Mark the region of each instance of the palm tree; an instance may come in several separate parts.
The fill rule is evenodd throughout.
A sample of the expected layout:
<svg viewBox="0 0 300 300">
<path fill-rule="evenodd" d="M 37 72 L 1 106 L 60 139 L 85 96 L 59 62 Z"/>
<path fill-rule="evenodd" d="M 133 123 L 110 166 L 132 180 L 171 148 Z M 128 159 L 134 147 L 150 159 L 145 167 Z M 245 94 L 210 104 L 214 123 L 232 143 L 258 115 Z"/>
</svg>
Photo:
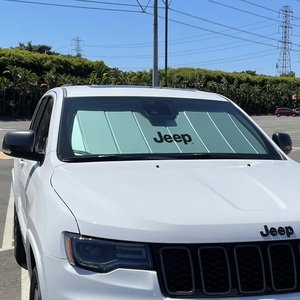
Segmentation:
<svg viewBox="0 0 300 300">
<path fill-rule="evenodd" d="M 19 99 L 17 103 L 16 104 L 16 110 L 15 110 L 17 114 L 23 114 L 26 110 L 27 104 L 28 106 L 27 99 L 27 93 L 29 92 L 31 83 L 30 83 L 32 75 L 33 76 L 37 74 L 33 73 L 29 70 L 23 68 L 19 68 L 19 79 L 18 83 Z"/>
<path fill-rule="evenodd" d="M 110 83 L 113 85 L 119 85 L 124 84 L 124 80 L 125 81 L 123 76 L 121 75 L 123 75 L 122 71 L 121 71 L 117 68 L 112 68 L 109 73 L 110 79 Z M 104 81 L 103 83 L 105 83 Z"/>
<path fill-rule="evenodd" d="M 13 80 L 12 93 L 12 104 L 15 105 L 16 96 L 16 92 L 18 87 L 18 83 L 20 78 L 20 67 L 18 67 L 14 65 L 10 65 L 5 68 L 8 69 L 4 71 L 3 74 L 10 74 Z"/>
<path fill-rule="evenodd" d="M 98 75 L 96 71 L 92 71 L 89 76 L 85 81 L 86 84 L 91 85 L 96 85 L 101 83 L 101 81 L 98 77 Z"/>
<path fill-rule="evenodd" d="M 45 86 L 49 89 L 53 88 L 58 85 L 57 84 L 59 76 L 57 72 L 56 74 L 56 68 L 52 68 L 52 69 L 46 72 L 44 72 L 44 77 L 43 75 L 44 83 L 40 85 L 43 86 L 41 87 Z"/>
<path fill-rule="evenodd" d="M 8 78 L 4 77 L 0 77 L 0 90 L 2 95 L 1 99 L 2 97 L 1 113 L 5 115 L 7 113 L 6 98 L 6 93 L 7 89 L 11 87 L 12 83 Z"/>
<path fill-rule="evenodd" d="M 30 96 L 31 97 L 27 96 L 27 104 L 25 108 L 24 114 L 27 116 L 31 116 L 36 106 L 36 105 L 42 94 L 42 91 L 39 84 L 40 82 L 40 77 L 35 73 L 31 73 L 28 79 L 29 88 L 27 92 Z"/>
<path fill-rule="evenodd" d="M 105 81 L 108 79 L 106 78 L 110 70 L 110 68 L 109 67 L 105 65 L 103 61 L 97 61 L 94 66 L 94 72 L 93 70 L 91 74 L 93 74 L 91 80 L 92 78 L 95 82 L 90 84 L 105 84 Z M 98 80 L 95 80 L 96 79 Z"/>
</svg>

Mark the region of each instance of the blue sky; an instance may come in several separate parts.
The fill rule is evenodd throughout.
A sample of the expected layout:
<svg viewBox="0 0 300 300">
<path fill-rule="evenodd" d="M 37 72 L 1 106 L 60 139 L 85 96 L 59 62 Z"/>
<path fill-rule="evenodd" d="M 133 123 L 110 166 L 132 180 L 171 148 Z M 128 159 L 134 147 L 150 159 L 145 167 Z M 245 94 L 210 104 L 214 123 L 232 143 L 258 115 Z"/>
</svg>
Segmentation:
<svg viewBox="0 0 300 300">
<path fill-rule="evenodd" d="M 294 13 L 291 17 L 291 28 L 289 29 L 291 70 L 300 78 L 300 0 L 168 0 L 170 8 L 169 13 L 168 66 L 172 68 L 187 67 L 220 70 L 229 72 L 251 70 L 255 71 L 259 74 L 276 76 L 276 64 L 279 58 L 281 47 L 283 14 L 278 13 L 282 7 L 288 5 Z M 104 1 L 90 0 L 0 0 L 0 48 L 16 47 L 20 43 L 45 44 L 51 46 L 54 51 L 64 54 L 76 54 L 75 49 L 76 43 L 74 39 L 79 38 L 83 57 L 92 60 L 102 60 L 109 66 L 128 71 L 148 70 L 152 68 L 153 14 L 153 0 L 108 0 Z M 164 69 L 164 34 L 165 26 L 164 13 L 165 0 L 157 0 L 159 8 L 159 68 Z"/>
</svg>

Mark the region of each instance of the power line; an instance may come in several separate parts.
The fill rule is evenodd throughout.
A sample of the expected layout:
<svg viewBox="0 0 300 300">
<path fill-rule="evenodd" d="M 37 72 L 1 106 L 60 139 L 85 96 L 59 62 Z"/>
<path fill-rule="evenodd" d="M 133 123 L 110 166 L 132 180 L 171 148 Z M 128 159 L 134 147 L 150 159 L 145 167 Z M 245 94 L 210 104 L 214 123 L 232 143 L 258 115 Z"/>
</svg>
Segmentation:
<svg viewBox="0 0 300 300">
<path fill-rule="evenodd" d="M 176 52 L 172 52 L 171 51 L 170 56 L 182 56 L 194 54 L 198 54 L 207 53 L 208 49 L 209 51 L 209 53 L 214 52 L 218 52 L 220 51 L 234 49 L 248 46 L 249 44 L 250 43 L 241 44 L 243 45 L 234 46 L 233 43 L 226 43 L 228 44 L 223 44 L 222 47 L 215 46 L 211 46 L 198 49 L 181 51 Z M 241 42 L 237 42 L 234 44 L 243 43 Z M 226 47 L 229 45 L 230 45 L 230 47 Z M 267 51 L 271 51 L 269 50 L 264 50 Z"/>
<path fill-rule="evenodd" d="M 204 64 L 209 64 L 218 62 L 225 63 L 238 61 L 243 60 L 247 60 L 255 58 L 260 58 L 265 57 L 270 55 L 270 53 L 262 55 L 255 55 L 258 53 L 254 53 L 254 55 L 255 56 L 250 56 L 249 54 L 237 56 L 234 56 L 225 58 L 221 58 L 207 61 L 208 60 L 201 62 L 195 62 L 191 64 L 201 64 L 199 63 L 206 65 Z M 277 54 L 274 52 L 272 52 L 273 55 Z"/>
<path fill-rule="evenodd" d="M 247 10 L 240 9 L 236 7 L 232 6 L 222 3 L 219 2 L 214 0 L 206 0 L 208 1 L 216 4 L 219 5 L 235 10 L 239 11 L 252 15 L 262 18 L 275 21 L 277 22 L 281 22 L 279 20 L 255 13 L 247 11 Z M 265 9 L 275 13 L 278 14 L 278 11 L 261 6 L 262 5 L 255 4 L 245 0 L 240 0 L 242 1 L 249 4 Z M 300 25 L 294 25 L 292 26 L 300 27 Z"/>
<path fill-rule="evenodd" d="M 279 21 L 273 18 L 267 17 L 256 13 L 250 12 L 246 10 L 240 9 L 236 7 L 228 5 L 228 4 L 221 3 L 214 0 L 206 0 L 208 1 L 224 7 L 225 7 L 235 10 L 252 15 L 269 20 L 270 20 L 274 21 L 279 22 Z M 276 13 L 278 13 L 277 10 Z"/>
<path fill-rule="evenodd" d="M 278 11 L 271 9 L 255 3 L 251 2 L 247 0 L 239 0 L 242 1 L 251 5 L 267 10 L 273 12 L 278 13 Z M 294 19 L 300 20 L 300 18 L 293 16 L 293 20 Z M 294 23 L 293 26 L 295 26 Z M 294 0 L 297 1 L 299 0 Z"/>
<path fill-rule="evenodd" d="M 146 6 L 144 7 L 140 4 L 139 0 L 136 0 L 139 6 L 142 10 L 144 12 L 145 12 L 150 3 L 151 0 L 149 0 Z M 158 9 L 158 6 L 157 7 Z"/>
<path fill-rule="evenodd" d="M 20 3 L 38 5 L 48 6 L 57 7 L 69 8 L 82 9 L 94 10 L 109 11 L 119 12 L 136 13 L 143 13 L 142 11 L 138 10 L 129 10 L 121 9 L 107 8 L 93 7 L 83 6 L 79 6 L 63 4 L 57 4 L 46 2 L 42 2 L 44 3 L 34 1 L 20 0 L 1 0 L 3 1 Z"/>
<path fill-rule="evenodd" d="M 251 32 L 234 27 L 223 24 L 213 21 L 202 18 L 194 15 L 177 10 L 173 9 L 170 8 L 171 11 L 187 16 L 193 18 L 210 23 L 216 25 L 227 28 L 233 30 L 243 33 L 244 33 L 258 37 L 262 37 L 268 39 L 272 41 L 274 41 L 278 42 L 278 40 L 276 39 L 265 36 Z"/>
<path fill-rule="evenodd" d="M 210 23 L 227 28 L 240 32 L 259 37 L 267 39 L 271 41 L 276 41 L 278 44 L 279 40 L 265 36 L 257 34 L 247 31 L 235 28 L 236 27 L 227 26 L 227 25 L 212 21 L 187 13 L 177 10 L 173 9 L 169 9 L 177 13 L 182 14 L 186 16 Z M 274 45 L 266 44 L 268 43 L 257 42 L 250 40 L 246 38 L 239 37 L 222 32 L 214 31 L 216 30 L 211 30 L 198 26 L 175 20 L 171 19 L 169 19 L 169 21 L 194 28 L 222 35 L 246 41 L 251 41 L 255 43 L 264 45 L 274 47 Z M 295 45 L 300 47 L 300 45 L 298 44 L 293 44 Z M 164 17 L 159 17 L 162 18 Z"/>
<path fill-rule="evenodd" d="M 264 54 L 266 55 L 262 55 L 256 56 L 237 59 L 236 57 L 226 58 L 221 58 L 217 60 L 213 61 L 214 60 L 210 61 L 194 62 L 188 65 L 195 67 L 201 65 L 201 67 L 208 66 L 210 66 L 217 63 L 218 65 L 241 61 L 248 60 L 250 60 L 270 56 L 270 54 Z M 173 65 L 173 67 L 187 66 L 185 65 L 187 64 L 175 64 L 177 65 Z M 275 56 L 275 53 L 274 54 Z"/>
<path fill-rule="evenodd" d="M 114 11 L 121 12 L 127 12 L 142 13 L 142 11 L 132 10 L 126 10 L 107 8 L 93 7 L 81 6 L 77 6 L 61 4 L 56 4 L 45 2 L 43 3 L 34 1 L 20 0 L 1 0 L 3 1 L 14 2 L 28 4 L 42 5 L 49 6 L 61 7 L 70 8 L 100 10 Z M 212 33 L 221 35 L 247 41 L 255 42 L 248 39 L 243 38 L 211 30 L 189 24 L 171 19 L 168 19 L 172 22 L 199 29 Z M 258 36 L 259 37 L 264 37 L 265 39 L 265 36 L 255 34 L 250 32 L 239 30 L 233 27 L 227 26 L 223 24 L 219 24 L 221 26 L 229 28 L 238 31 Z M 174 10 L 174 11 L 193 17 L 200 19 L 199 17 L 193 16 L 189 14 Z M 203 19 L 202 20 L 209 22 L 218 24 L 218 23 Z M 265 43 L 261 43 L 257 42 L 259 44 L 263 44 L 269 46 L 274 46 Z M 147 12 L 145 13 L 152 15 L 151 13 Z M 275 41 L 275 39 L 268 38 L 270 39 Z M 98 2 L 102 2 L 104 1 L 100 1 Z"/>
<path fill-rule="evenodd" d="M 209 33 L 207 38 L 202 38 L 206 35 L 199 35 L 187 37 L 173 39 L 172 38 L 168 44 L 171 45 L 184 44 L 191 43 L 218 38 L 219 37 L 214 34 L 211 36 L 213 34 Z M 85 45 L 85 47 L 96 48 L 117 48 L 115 49 L 122 48 L 120 49 L 127 48 L 148 48 L 152 47 L 152 42 L 149 42 L 145 43 L 141 43 L 119 44 L 114 44 L 106 45 L 108 44 L 96 45 Z M 258 22 L 249 24 L 242 26 L 240 26 L 240 28 L 247 27 L 261 23 L 268 22 L 266 21 L 260 21 L 262 22 Z M 269 24 L 271 25 L 266 25 L 262 27 L 254 28 L 253 30 L 274 26 L 274 24 Z M 162 39 L 159 43 L 161 46 L 164 42 Z M 228 28 L 227 30 L 226 30 L 220 32 L 225 32 L 229 31 Z"/>
<path fill-rule="evenodd" d="M 74 1 L 86 3 L 101 4 L 105 5 L 120 6 L 130 7 L 141 8 L 142 11 L 146 11 L 147 8 L 152 8 L 154 7 L 149 5 L 151 1 L 152 0 L 148 0 L 147 6 L 143 7 L 138 0 L 136 0 L 138 4 L 134 4 L 111 2 L 104 1 L 90 0 L 72 0 Z M 164 7 L 157 7 L 161 9 Z"/>
<path fill-rule="evenodd" d="M 238 39 L 240 40 L 249 42 L 263 45 L 271 47 L 276 47 L 276 46 L 269 44 L 261 42 L 260 42 L 246 38 L 236 36 L 213 30 L 198 26 L 190 24 L 180 21 L 172 19 L 169 18 L 169 21 L 182 25 L 196 29 L 202 30 L 208 32 L 219 35 L 232 38 Z M 265 38 L 267 38 L 264 36 L 259 36 Z M 277 42 L 278 42 L 278 40 L 274 40 Z M 160 17 L 158 18 L 162 18 L 164 17 Z M 151 13 L 146 13 L 149 14 Z"/>
<path fill-rule="evenodd" d="M 241 1 L 257 7 L 273 12 L 277 14 L 278 14 L 278 11 L 273 9 L 268 8 L 258 4 L 256 4 L 252 2 L 245 0 L 239 0 Z"/>
<path fill-rule="evenodd" d="M 214 52 L 218 52 L 223 50 L 227 50 L 234 49 L 241 47 L 245 47 L 249 45 L 249 43 L 246 44 L 237 46 L 224 47 L 220 47 L 216 48 L 216 46 L 211 46 L 198 49 L 181 51 L 173 52 L 169 53 L 169 57 L 184 56 L 188 56 L 192 55 L 206 53 L 209 49 L 209 53 Z M 88 55 L 85 57 L 97 57 L 101 58 L 118 59 L 141 59 L 150 58 L 153 56 L 150 54 L 148 55 L 145 54 L 141 55 L 120 55 L 105 55 L 99 56 L 101 55 L 94 56 Z M 268 52 L 273 50 L 265 50 L 263 51 L 252 53 L 254 54 Z M 225 44 L 222 46 L 232 45 L 232 43 L 227 43 L 229 44 Z M 161 54 L 158 56 L 162 57 L 165 55 Z"/>
<path fill-rule="evenodd" d="M 54 49 L 54 51 L 56 51 L 70 47 L 72 47 L 72 44 L 69 44 L 69 45 L 58 48 Z"/>
<path fill-rule="evenodd" d="M 119 3 L 113 2 L 102 1 L 90 0 L 73 0 L 73 1 L 86 3 L 101 4 L 105 5 L 120 6 L 130 7 L 134 7 L 138 8 L 139 6 L 140 5 L 132 4 Z"/>
<path fill-rule="evenodd" d="M 256 54 L 260 52 L 238 56 L 226 57 L 221 58 L 207 61 L 208 60 L 204 61 L 195 62 L 180 64 L 173 64 L 172 67 L 179 67 L 183 66 L 188 67 L 194 66 L 195 67 L 201 65 L 201 67 L 204 66 L 212 65 L 216 63 L 220 64 L 224 64 L 228 63 L 241 61 L 258 58 L 258 59 L 261 58 L 272 55 L 276 55 L 278 53 L 276 52 L 272 51 L 268 53 L 261 55 L 255 55 Z M 149 67 L 151 66 L 145 67 L 146 66 L 132 67 L 126 67 L 122 66 L 118 68 L 121 69 L 136 69 L 143 70 L 151 68 Z M 251 56 L 249 55 L 253 55 L 255 56 Z M 159 68 L 162 69 L 162 67 Z"/>
</svg>

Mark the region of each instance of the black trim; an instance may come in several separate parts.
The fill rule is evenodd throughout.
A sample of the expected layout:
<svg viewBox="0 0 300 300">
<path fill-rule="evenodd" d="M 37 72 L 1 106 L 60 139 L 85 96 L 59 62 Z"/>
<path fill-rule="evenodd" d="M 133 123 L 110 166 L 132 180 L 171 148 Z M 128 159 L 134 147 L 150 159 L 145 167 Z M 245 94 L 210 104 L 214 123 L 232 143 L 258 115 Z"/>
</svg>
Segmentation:
<svg viewBox="0 0 300 300">
<path fill-rule="evenodd" d="M 197 299 L 203 298 L 220 297 L 224 298 L 229 297 L 264 296 L 300 292 L 300 282 L 299 278 L 300 270 L 300 240 L 288 240 L 284 241 L 268 241 L 245 243 L 197 244 L 150 244 L 154 263 L 162 293 L 167 297 L 172 298 Z"/>
</svg>

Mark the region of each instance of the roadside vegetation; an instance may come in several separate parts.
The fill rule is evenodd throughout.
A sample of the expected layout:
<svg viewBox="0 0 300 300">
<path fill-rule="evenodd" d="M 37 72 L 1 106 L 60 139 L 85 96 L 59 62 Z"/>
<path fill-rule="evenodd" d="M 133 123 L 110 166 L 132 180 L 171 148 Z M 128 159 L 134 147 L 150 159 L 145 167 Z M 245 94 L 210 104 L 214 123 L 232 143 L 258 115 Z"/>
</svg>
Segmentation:
<svg viewBox="0 0 300 300">
<path fill-rule="evenodd" d="M 110 68 L 102 61 L 92 61 L 76 56 L 64 56 L 51 51 L 51 47 L 43 45 L 33 45 L 29 43 L 25 45 L 20 43 L 19 47 L 10 49 L 0 49 L 0 116 L 31 116 L 38 100 L 48 89 L 65 84 L 72 84 L 81 85 L 85 84 L 110 85 L 133 85 L 152 86 L 152 71 L 125 72 L 115 68 Z M 250 114 L 263 114 L 274 113 L 275 109 L 282 106 L 291 107 L 298 106 L 296 101 L 292 99 L 292 95 L 300 95 L 300 79 L 294 77 L 294 73 L 284 77 L 276 77 L 257 75 L 255 71 L 247 71 L 240 73 L 227 73 L 219 71 L 211 71 L 202 69 L 184 68 L 168 70 L 167 86 L 172 87 L 187 88 L 219 93 L 228 97 Z M 160 85 L 165 87 L 165 79 L 164 70 L 159 70 Z"/>
</svg>

